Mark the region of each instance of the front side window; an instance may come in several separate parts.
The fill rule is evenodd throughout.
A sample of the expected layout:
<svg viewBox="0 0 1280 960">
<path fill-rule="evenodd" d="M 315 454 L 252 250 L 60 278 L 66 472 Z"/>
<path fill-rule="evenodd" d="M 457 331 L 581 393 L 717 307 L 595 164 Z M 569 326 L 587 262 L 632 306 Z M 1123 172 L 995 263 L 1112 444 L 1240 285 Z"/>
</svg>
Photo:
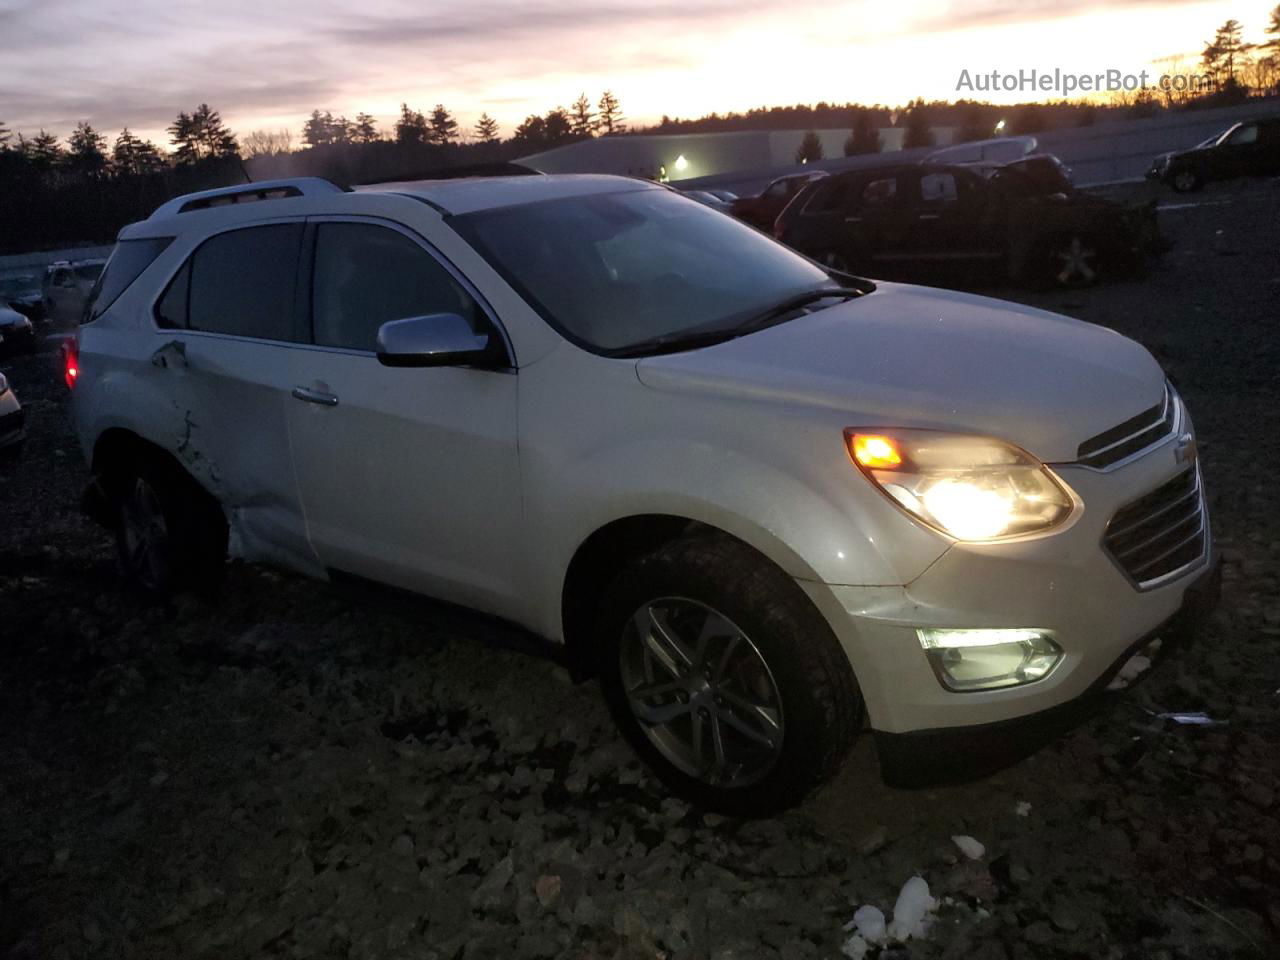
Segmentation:
<svg viewBox="0 0 1280 960">
<path fill-rule="evenodd" d="M 813 263 L 739 222 L 666 190 L 640 189 L 550 200 L 450 217 L 448 222 L 555 328 L 572 341 L 599 352 L 621 351 L 655 339 L 724 330 L 785 298 L 832 285 L 832 279 Z"/>
<path fill-rule="evenodd" d="M 867 183 L 860 193 L 861 205 L 867 207 L 885 206 L 895 203 L 897 196 L 897 177 L 888 177 L 873 180 Z"/>
<path fill-rule="evenodd" d="M 315 344 L 369 351 L 375 350 L 378 329 L 385 322 L 446 312 L 461 315 L 480 333 L 488 324 L 478 304 L 431 254 L 402 233 L 381 226 L 346 222 L 321 223 L 317 230 L 313 292 L 313 336 Z"/>
<path fill-rule="evenodd" d="M 920 197 L 923 204 L 938 206 L 946 206 L 955 203 L 959 197 L 958 188 L 955 176 L 949 173 L 930 173 L 920 177 Z"/>
<path fill-rule="evenodd" d="M 239 229 L 214 236 L 199 247 L 169 285 L 156 310 L 156 322 L 162 326 L 280 341 L 300 341 L 295 320 L 294 291 L 303 227 L 300 222 Z"/>
<path fill-rule="evenodd" d="M 1230 135 L 1229 144 L 1235 146 L 1248 145 L 1256 143 L 1258 139 L 1258 128 L 1256 124 L 1250 124 L 1238 128 Z"/>
</svg>

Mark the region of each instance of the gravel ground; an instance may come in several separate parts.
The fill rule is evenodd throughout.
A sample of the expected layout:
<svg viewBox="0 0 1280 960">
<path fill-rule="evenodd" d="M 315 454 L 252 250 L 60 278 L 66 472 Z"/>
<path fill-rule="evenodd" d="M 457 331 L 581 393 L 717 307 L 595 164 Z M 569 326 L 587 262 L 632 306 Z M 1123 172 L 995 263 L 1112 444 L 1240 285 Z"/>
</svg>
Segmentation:
<svg viewBox="0 0 1280 960">
<path fill-rule="evenodd" d="M 574 686 L 556 663 L 502 627 L 424 603 L 388 604 L 272 571 L 234 566 L 217 602 L 186 598 L 159 610 L 124 597 L 114 579 L 109 539 L 75 510 L 84 475 L 51 354 L 11 359 L 2 365 L 29 411 L 30 435 L 20 462 L 0 470 L 0 951 L 16 958 L 465 957 L 839 957 L 855 909 L 870 903 L 890 913 L 903 882 L 919 874 L 941 902 L 928 935 L 880 951 L 881 957 L 1192 958 L 1275 956 L 1280 946 L 1280 753 L 1280 535 L 1277 489 L 1280 339 L 1280 181 L 1209 190 L 1163 216 L 1178 245 L 1146 280 L 1065 295 L 994 291 L 1112 327 L 1149 345 L 1171 372 L 1195 414 L 1225 579 L 1223 603 L 1206 630 L 1078 730 L 1013 768 L 966 786 L 907 792 L 884 787 L 865 737 L 834 782 L 799 809 L 772 821 L 740 822 L 703 814 L 666 795 L 613 732 L 594 685 Z M 1222 726 L 1180 726 L 1153 715 L 1203 709 Z M 951 838 L 975 836 L 986 852 L 971 860 Z"/>
</svg>

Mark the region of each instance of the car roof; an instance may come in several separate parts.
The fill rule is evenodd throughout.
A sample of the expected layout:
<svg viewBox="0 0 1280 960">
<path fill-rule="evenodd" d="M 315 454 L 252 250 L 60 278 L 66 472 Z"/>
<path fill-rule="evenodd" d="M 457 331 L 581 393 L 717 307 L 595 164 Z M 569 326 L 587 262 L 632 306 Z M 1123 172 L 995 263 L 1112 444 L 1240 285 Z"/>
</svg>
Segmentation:
<svg viewBox="0 0 1280 960">
<path fill-rule="evenodd" d="M 584 174 L 560 174 L 562 175 L 484 177 L 400 182 L 354 187 L 357 193 L 390 193 L 410 196 L 425 201 L 448 214 L 464 214 L 549 200 L 644 189 L 661 189 L 660 185 L 639 179 L 619 176 Z"/>
</svg>

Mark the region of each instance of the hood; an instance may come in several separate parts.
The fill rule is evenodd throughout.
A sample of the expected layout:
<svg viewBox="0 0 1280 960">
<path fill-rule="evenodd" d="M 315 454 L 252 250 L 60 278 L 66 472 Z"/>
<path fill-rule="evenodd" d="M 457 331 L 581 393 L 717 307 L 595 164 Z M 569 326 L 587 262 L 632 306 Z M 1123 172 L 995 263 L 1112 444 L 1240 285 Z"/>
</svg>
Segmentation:
<svg viewBox="0 0 1280 960">
<path fill-rule="evenodd" d="M 643 358 L 636 364 L 639 380 L 654 389 L 815 406 L 846 412 L 846 426 L 918 427 L 977 433 L 1006 439 L 1050 463 L 1076 460 L 1079 444 L 1161 402 L 1166 377 L 1147 349 L 1109 329 L 1008 302 L 930 288 L 884 283 L 873 293 L 725 343 L 693 351 Z"/>
</svg>

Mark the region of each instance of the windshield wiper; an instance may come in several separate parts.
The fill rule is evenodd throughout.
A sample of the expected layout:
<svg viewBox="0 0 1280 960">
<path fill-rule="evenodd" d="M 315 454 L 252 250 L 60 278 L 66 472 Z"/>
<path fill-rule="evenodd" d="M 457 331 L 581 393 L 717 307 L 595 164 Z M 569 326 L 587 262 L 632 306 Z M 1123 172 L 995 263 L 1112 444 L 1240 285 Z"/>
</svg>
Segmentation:
<svg viewBox="0 0 1280 960">
<path fill-rule="evenodd" d="M 822 300 L 838 298 L 844 300 L 863 295 L 865 290 L 849 287 L 825 287 L 792 295 L 762 311 L 755 311 L 743 319 L 713 328 L 672 333 L 643 340 L 608 352 L 610 357 L 625 358 L 688 350 L 717 344 L 748 334 L 779 321 L 786 316 Z"/>
<path fill-rule="evenodd" d="M 731 328 L 738 335 L 760 329 L 782 319 L 789 314 L 825 299 L 837 298 L 846 300 L 863 295 L 865 291 L 857 288 L 849 287 L 826 287 L 790 296 L 762 311 L 751 315 L 736 324 Z"/>
</svg>

